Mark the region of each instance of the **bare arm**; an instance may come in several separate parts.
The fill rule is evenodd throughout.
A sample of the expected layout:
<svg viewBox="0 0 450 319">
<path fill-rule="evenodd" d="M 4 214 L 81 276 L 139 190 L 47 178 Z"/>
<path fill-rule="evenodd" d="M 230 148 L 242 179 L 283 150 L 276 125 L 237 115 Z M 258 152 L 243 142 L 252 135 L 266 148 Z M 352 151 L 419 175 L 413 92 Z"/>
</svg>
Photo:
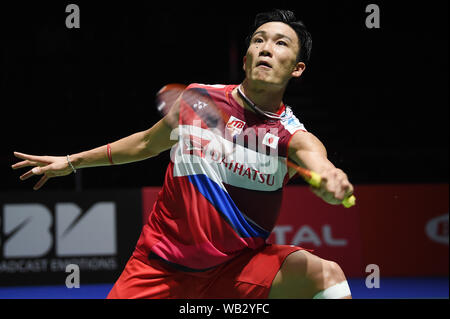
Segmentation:
<svg viewBox="0 0 450 319">
<path fill-rule="evenodd" d="M 131 135 L 116 141 L 110 144 L 111 150 L 111 156 L 114 164 L 124 164 L 144 160 L 155 156 L 168 149 L 177 142 L 170 139 L 171 128 L 165 123 L 164 118 L 149 129 Z M 71 155 L 70 158 L 75 168 L 81 168 L 110 165 L 107 153 L 106 145 L 87 151 Z"/>
<path fill-rule="evenodd" d="M 322 179 L 321 187 L 317 189 L 311 188 L 314 193 L 325 201 L 331 204 L 340 204 L 344 198 L 350 196 L 353 192 L 353 186 L 349 181 L 347 176 L 342 170 L 335 167 L 328 159 L 326 149 L 319 139 L 309 132 L 300 132 L 295 133 L 289 145 L 289 159 L 301 166 L 314 171 L 321 175 Z"/>
<path fill-rule="evenodd" d="M 114 164 L 122 164 L 139 161 L 155 156 L 168 149 L 177 142 L 174 140 L 170 140 L 170 136 L 172 129 L 165 119 L 162 119 L 149 129 L 141 132 L 136 133 L 116 141 L 110 144 L 111 150 L 111 156 Z M 72 171 L 66 156 L 38 156 L 14 152 L 15 156 L 23 160 L 13 165 L 12 168 L 17 169 L 25 167 L 34 167 L 20 176 L 20 180 L 25 180 L 35 175 L 43 175 L 34 187 L 35 190 L 41 188 L 49 178 L 69 175 Z M 110 165 L 107 152 L 107 144 L 90 150 L 70 155 L 69 159 L 75 169 Z"/>
</svg>

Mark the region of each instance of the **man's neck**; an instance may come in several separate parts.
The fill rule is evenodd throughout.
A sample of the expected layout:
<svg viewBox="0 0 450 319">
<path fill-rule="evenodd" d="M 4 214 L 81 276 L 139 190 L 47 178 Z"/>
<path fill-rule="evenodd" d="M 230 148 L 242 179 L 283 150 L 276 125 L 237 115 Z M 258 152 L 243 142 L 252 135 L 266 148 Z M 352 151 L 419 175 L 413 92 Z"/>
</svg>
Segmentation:
<svg viewBox="0 0 450 319">
<path fill-rule="evenodd" d="M 245 96 L 263 111 L 271 112 L 275 113 L 279 110 L 282 105 L 282 98 L 284 94 L 285 88 L 281 89 L 276 89 L 265 87 L 259 87 L 255 85 L 251 85 L 247 80 L 244 80 L 241 86 L 241 89 Z M 239 97 L 238 101 L 241 102 L 243 107 L 246 104 L 244 100 Z M 238 95 L 236 92 L 233 97 L 237 97 Z"/>
</svg>

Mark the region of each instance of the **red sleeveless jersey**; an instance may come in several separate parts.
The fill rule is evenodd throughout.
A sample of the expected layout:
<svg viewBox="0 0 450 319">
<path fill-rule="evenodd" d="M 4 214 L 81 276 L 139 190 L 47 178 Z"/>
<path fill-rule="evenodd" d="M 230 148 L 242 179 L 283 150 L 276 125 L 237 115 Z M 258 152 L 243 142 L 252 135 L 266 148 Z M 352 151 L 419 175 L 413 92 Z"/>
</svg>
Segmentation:
<svg viewBox="0 0 450 319">
<path fill-rule="evenodd" d="M 283 106 L 278 113 L 282 120 L 269 119 L 243 108 L 234 99 L 231 94 L 236 85 L 211 85 L 191 84 L 186 90 L 195 89 L 206 95 L 225 116 L 224 128 L 228 133 L 220 137 L 210 138 L 210 132 L 200 125 L 180 119 L 178 143 L 171 151 L 171 161 L 168 166 L 163 187 L 144 227 L 133 255 L 145 263 L 151 258 L 162 259 L 175 266 L 188 271 L 200 271 L 212 268 L 229 260 L 248 249 L 255 249 L 262 246 L 275 225 L 281 205 L 283 188 L 289 179 L 288 169 L 286 162 L 290 139 L 298 131 L 305 131 L 304 127 L 294 115 L 288 106 Z M 206 102 L 200 107 L 208 107 Z"/>
</svg>

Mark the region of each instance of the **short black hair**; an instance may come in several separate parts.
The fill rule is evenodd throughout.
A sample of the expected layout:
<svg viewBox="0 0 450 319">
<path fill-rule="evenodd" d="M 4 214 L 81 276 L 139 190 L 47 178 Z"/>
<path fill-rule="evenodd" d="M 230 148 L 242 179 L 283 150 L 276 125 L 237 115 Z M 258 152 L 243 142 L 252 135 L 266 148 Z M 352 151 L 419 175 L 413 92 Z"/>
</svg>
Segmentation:
<svg viewBox="0 0 450 319">
<path fill-rule="evenodd" d="M 292 11 L 286 10 L 275 9 L 274 11 L 260 13 L 256 15 L 254 22 L 250 29 L 249 35 L 246 38 L 247 50 L 250 45 L 251 38 L 256 30 L 262 25 L 269 22 L 282 22 L 290 26 L 296 33 L 298 37 L 299 41 L 300 48 L 299 53 L 297 57 L 297 62 L 302 62 L 307 63 L 310 59 L 312 47 L 312 39 L 311 35 L 306 28 L 305 24 L 301 21 L 297 19 Z"/>
</svg>

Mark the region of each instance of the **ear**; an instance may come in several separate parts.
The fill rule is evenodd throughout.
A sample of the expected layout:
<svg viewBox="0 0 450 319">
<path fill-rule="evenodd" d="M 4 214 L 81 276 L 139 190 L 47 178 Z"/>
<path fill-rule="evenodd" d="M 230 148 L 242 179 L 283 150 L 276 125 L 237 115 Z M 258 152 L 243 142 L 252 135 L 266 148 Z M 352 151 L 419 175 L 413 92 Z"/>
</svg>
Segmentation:
<svg viewBox="0 0 450 319">
<path fill-rule="evenodd" d="M 297 78 L 301 76 L 301 75 L 304 71 L 306 67 L 305 63 L 301 62 L 297 62 L 297 63 L 294 68 L 293 72 L 291 73 L 292 77 L 296 77 Z"/>
<path fill-rule="evenodd" d="M 244 55 L 243 60 L 243 69 L 245 72 L 246 60 L 247 60 L 246 55 Z"/>
</svg>

